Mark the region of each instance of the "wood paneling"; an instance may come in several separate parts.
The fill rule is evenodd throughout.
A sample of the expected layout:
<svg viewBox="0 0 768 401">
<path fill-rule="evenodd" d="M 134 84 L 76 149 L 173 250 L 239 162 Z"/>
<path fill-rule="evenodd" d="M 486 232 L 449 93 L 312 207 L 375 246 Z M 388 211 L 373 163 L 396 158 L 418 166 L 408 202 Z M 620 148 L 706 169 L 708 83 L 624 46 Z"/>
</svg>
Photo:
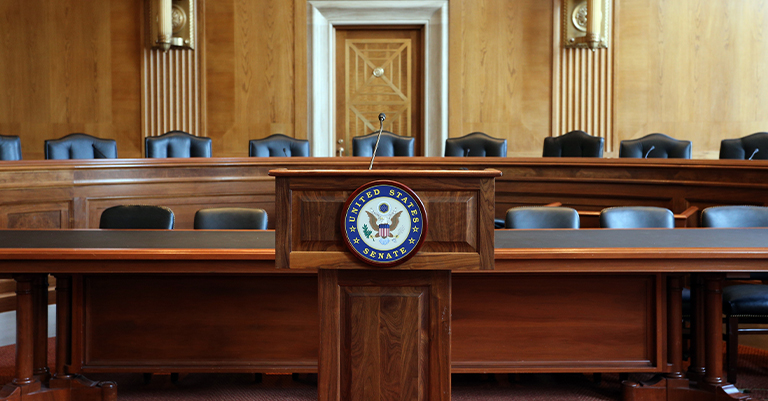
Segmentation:
<svg viewBox="0 0 768 401">
<path fill-rule="evenodd" d="M 348 252 L 340 224 L 328 224 L 327 218 L 340 220 L 347 198 L 363 185 L 376 180 L 395 180 L 416 192 L 427 213 L 435 212 L 435 217 L 424 223 L 425 238 L 419 252 L 392 269 L 435 269 L 439 263 L 440 269 L 493 269 L 493 227 L 477 223 L 493 221 L 494 195 L 493 179 L 501 174 L 497 171 L 425 170 L 404 171 L 400 170 L 282 170 L 270 171 L 276 178 L 276 234 L 279 239 L 276 243 L 276 263 L 279 268 L 305 269 L 309 268 L 360 269 L 360 262 Z M 362 192 L 357 199 L 362 204 L 374 196 L 369 192 Z M 392 258 L 391 254 L 381 251 L 378 261 Z M 398 193 L 392 197 L 403 201 L 404 206 L 408 196 Z M 415 210 L 416 200 L 410 199 L 406 210 Z M 413 227 L 413 232 L 418 232 L 418 227 Z"/>
<path fill-rule="evenodd" d="M 258 371 L 280 365 L 284 368 L 294 366 L 293 372 L 316 370 L 319 331 L 317 281 L 316 275 L 184 276 L 133 275 L 115 276 L 88 275 L 83 278 L 84 306 L 88 312 L 84 324 L 85 346 L 83 371 L 109 370 L 110 366 L 120 365 L 141 372 L 154 372 L 175 367 L 190 371 L 216 371 L 225 365 L 229 371 Z M 215 294 L 216 303 L 200 294 Z"/>
<path fill-rule="evenodd" d="M 554 0 L 554 20 L 553 53 L 552 136 L 558 136 L 574 130 L 583 130 L 591 135 L 605 138 L 605 152 L 612 152 L 615 146 L 612 127 L 613 107 L 613 59 L 614 47 L 612 41 L 608 39 L 608 49 L 600 49 L 594 52 L 587 49 L 567 49 L 563 47 L 561 31 L 563 29 L 562 18 L 561 0 Z M 612 29 L 609 24 L 609 37 Z"/>
<path fill-rule="evenodd" d="M 421 27 L 398 26 L 381 29 L 345 29 L 341 25 L 336 31 L 336 112 L 337 140 L 344 140 L 338 148 L 346 144 L 347 150 L 343 155 L 352 155 L 352 137 L 366 135 L 379 129 L 378 114 L 384 112 L 387 118 L 383 125 L 385 129 L 398 135 L 416 138 L 414 148 L 414 155 L 423 155 L 423 103 L 421 93 L 424 86 L 422 31 Z M 381 76 L 374 75 L 375 68 L 382 68 Z"/>
<path fill-rule="evenodd" d="M 623 140 L 658 132 L 693 141 L 696 157 L 716 157 L 720 140 L 768 130 L 768 80 L 764 79 L 766 60 L 763 29 L 768 10 L 763 0 L 723 1 L 628 0 L 614 3 L 614 35 L 608 53 L 585 54 L 558 48 L 557 1 L 451 0 L 449 6 L 449 136 L 456 137 L 476 130 L 509 140 L 509 155 L 539 156 L 544 137 L 577 127 L 605 136 L 608 155 Z M 214 156 L 246 156 L 248 140 L 279 132 L 300 138 L 307 136 L 306 0 L 242 0 L 198 1 L 198 17 L 202 27 L 195 56 L 200 58 L 199 97 L 191 77 L 191 61 L 179 77 L 190 84 L 177 86 L 188 104 L 162 108 L 141 96 L 144 51 L 142 1 L 116 0 L 95 3 L 82 0 L 0 1 L 0 135 L 21 135 L 24 159 L 43 159 L 43 141 L 77 131 L 117 140 L 119 157 L 142 157 L 143 132 L 168 129 L 142 117 L 151 111 L 168 121 L 166 127 L 183 128 L 199 105 L 199 133 L 213 138 Z M 189 61 L 190 53 L 172 52 L 168 65 Z M 571 89 L 572 83 L 593 92 Z"/>
<path fill-rule="evenodd" d="M 199 208 L 221 206 L 246 206 L 264 208 L 270 216 L 269 227 L 275 227 L 275 181 L 266 174 L 272 169 L 367 169 L 369 161 L 348 157 L 340 158 L 218 158 L 117 160 L 0 162 L 0 228 L 97 228 L 101 211 L 110 206 L 129 203 L 157 204 L 171 207 L 176 216 L 176 228 L 192 228 L 194 214 Z M 644 159 L 510 158 L 377 158 L 377 169 L 449 170 L 495 168 L 503 173 L 495 181 L 495 210 L 487 213 L 502 219 L 509 207 L 525 205 L 542 205 L 557 202 L 585 213 L 598 211 L 609 206 L 638 205 L 667 207 L 679 215 L 694 205 L 699 210 L 715 205 L 744 204 L 767 205 L 768 191 L 764 178 L 768 171 L 768 163 L 764 161 Z M 468 198 L 474 192 L 458 185 L 454 189 L 466 192 L 465 199 L 445 198 L 436 188 L 423 194 L 431 221 L 449 220 L 448 216 L 463 216 L 462 231 L 439 231 L 437 225 L 430 224 L 429 239 L 435 240 L 424 249 L 440 250 L 441 241 L 447 249 L 453 249 L 461 243 L 471 248 L 475 244 L 467 240 L 475 230 L 472 216 L 476 201 Z M 328 198 L 312 179 L 308 178 L 304 209 L 297 207 L 298 219 L 307 224 L 322 224 L 303 218 L 337 209 L 345 200 L 336 194 Z M 311 249 L 325 249 L 330 243 L 309 244 L 316 238 L 302 238 Z M 697 223 L 696 213 L 688 219 L 688 225 Z M 324 227 L 333 231 L 339 227 Z"/>
<path fill-rule="evenodd" d="M 252 1 L 244 0 L 206 1 L 205 10 L 206 72 L 207 133 L 213 140 L 213 154 L 217 156 L 248 156 L 248 139 L 262 138 L 274 133 L 281 133 L 294 137 L 294 32 L 294 5 L 293 1 L 277 0 Z"/>
<path fill-rule="evenodd" d="M 28 159 L 43 159 L 43 140 L 56 138 L 75 132 L 82 132 L 105 138 L 117 139 L 120 157 L 139 156 L 141 123 L 140 106 L 140 2 L 129 0 L 98 2 L 82 0 L 63 1 L 47 0 L 34 0 L 29 2 L 2 1 L 0 5 L 0 75 L 0 134 L 21 136 L 23 158 Z"/>
<path fill-rule="evenodd" d="M 616 141 L 635 138 L 654 132 L 660 132 L 674 137 L 693 141 L 693 157 L 717 157 L 720 140 L 768 130 L 768 83 L 765 66 L 768 61 L 764 28 L 768 15 L 768 4 L 761 0 L 724 1 L 623 0 L 616 3 L 614 44 L 616 48 L 615 71 L 615 119 Z"/>
<path fill-rule="evenodd" d="M 551 132 L 552 78 L 553 3 L 549 1 L 462 0 L 450 2 L 449 106 L 449 136 L 458 137 L 477 130 L 495 137 L 508 138 L 509 155 L 541 155 L 543 139 Z"/>
<path fill-rule="evenodd" d="M 604 367 L 611 370 L 623 368 L 631 371 L 648 370 L 659 367 L 656 344 L 664 341 L 657 332 L 655 322 L 662 309 L 657 304 L 657 275 L 637 276 L 559 275 L 557 280 L 541 275 L 499 275 L 490 281 L 485 277 L 469 274 L 454 277 L 452 288 L 452 359 L 454 372 L 470 371 L 477 367 L 476 360 L 483 360 L 489 371 L 530 371 L 532 360 L 538 366 L 563 367 L 570 364 L 576 371 L 579 364 Z M 513 309 L 508 305 L 519 305 Z"/>
<path fill-rule="evenodd" d="M 199 57 L 200 52 L 192 50 L 175 50 L 167 52 L 144 48 L 143 53 L 143 88 L 145 88 L 143 99 L 144 111 L 143 117 L 144 121 L 143 128 L 144 136 L 157 136 L 172 130 L 179 130 L 200 136 L 205 136 L 204 125 L 201 124 L 201 96 L 200 92 Z"/>
<path fill-rule="evenodd" d="M 451 307 L 451 276 L 449 271 L 405 271 L 391 272 L 355 270 L 321 270 L 318 274 L 320 293 L 320 310 L 323 315 L 319 351 L 319 376 L 329 378 L 318 382 L 319 401 L 390 399 L 436 401 L 450 399 L 450 373 L 451 337 L 450 320 L 445 314 Z"/>
</svg>

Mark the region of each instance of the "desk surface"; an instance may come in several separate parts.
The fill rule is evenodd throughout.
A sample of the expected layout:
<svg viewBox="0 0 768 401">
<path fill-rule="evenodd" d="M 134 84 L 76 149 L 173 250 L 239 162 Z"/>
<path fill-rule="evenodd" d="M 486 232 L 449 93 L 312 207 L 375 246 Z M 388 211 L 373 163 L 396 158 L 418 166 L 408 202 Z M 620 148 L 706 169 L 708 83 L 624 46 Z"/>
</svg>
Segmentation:
<svg viewBox="0 0 768 401">
<path fill-rule="evenodd" d="M 596 267 L 588 261 L 612 259 L 616 261 L 613 267 L 618 271 L 630 272 L 687 271 L 768 271 L 768 229 L 751 228 L 747 229 L 653 229 L 619 230 L 584 229 L 580 230 L 496 230 L 495 235 L 495 247 L 496 271 L 533 272 L 604 271 L 605 267 Z M 0 273 L 15 273 L 20 267 L 8 262 L 27 260 L 60 260 L 85 261 L 112 260 L 203 260 L 262 261 L 274 264 L 274 231 L 156 230 L 141 231 L 119 230 L 0 230 Z M 658 264 L 646 265 L 641 261 L 651 259 L 674 259 L 675 263 L 667 267 Z M 145 263 L 131 267 L 131 271 L 157 272 L 156 268 Z M 231 268 L 211 263 L 210 272 L 232 272 Z M 82 272 L 99 272 L 98 265 L 82 264 Z M 67 266 L 67 272 L 78 271 L 75 266 Z M 247 272 L 247 268 L 238 267 L 237 272 Z M 266 265 L 260 266 L 259 270 L 269 269 Z"/>
<path fill-rule="evenodd" d="M 710 229 L 696 228 L 680 229 L 599 229 L 495 230 L 495 248 L 515 250 L 536 249 L 567 249 L 582 250 L 626 248 L 653 249 L 724 248 L 751 249 L 768 252 L 768 228 Z M 133 249 L 159 250 L 208 249 L 273 249 L 275 239 L 274 230 L 257 231 L 253 230 L 85 230 L 0 230 L 0 253 L 18 249 L 81 249 L 84 253 L 88 250 Z"/>
</svg>

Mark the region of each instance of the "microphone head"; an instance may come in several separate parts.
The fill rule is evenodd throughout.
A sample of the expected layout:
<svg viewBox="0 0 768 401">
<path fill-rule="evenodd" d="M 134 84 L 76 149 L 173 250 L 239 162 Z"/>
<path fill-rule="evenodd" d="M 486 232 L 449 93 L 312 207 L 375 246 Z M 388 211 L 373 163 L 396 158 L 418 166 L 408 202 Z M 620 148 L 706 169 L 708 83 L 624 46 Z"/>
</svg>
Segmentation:
<svg viewBox="0 0 768 401">
<path fill-rule="evenodd" d="M 380 113 L 378 116 L 379 121 L 382 122 L 386 119 L 386 115 L 384 113 Z"/>
</svg>

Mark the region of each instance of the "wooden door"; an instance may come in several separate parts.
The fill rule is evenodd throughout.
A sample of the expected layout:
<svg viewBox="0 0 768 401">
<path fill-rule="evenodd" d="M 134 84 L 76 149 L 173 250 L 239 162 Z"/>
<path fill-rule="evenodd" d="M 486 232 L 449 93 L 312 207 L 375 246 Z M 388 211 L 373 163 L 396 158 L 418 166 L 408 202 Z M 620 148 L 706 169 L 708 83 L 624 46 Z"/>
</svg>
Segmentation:
<svg viewBox="0 0 768 401">
<path fill-rule="evenodd" d="M 394 26 L 371 29 L 360 27 L 339 27 L 336 32 L 336 143 L 337 155 L 352 155 L 351 137 L 366 135 L 379 130 L 378 114 L 385 113 L 384 129 L 398 135 L 415 137 L 415 155 L 423 155 L 422 121 L 423 61 L 422 28 L 418 26 Z"/>
</svg>

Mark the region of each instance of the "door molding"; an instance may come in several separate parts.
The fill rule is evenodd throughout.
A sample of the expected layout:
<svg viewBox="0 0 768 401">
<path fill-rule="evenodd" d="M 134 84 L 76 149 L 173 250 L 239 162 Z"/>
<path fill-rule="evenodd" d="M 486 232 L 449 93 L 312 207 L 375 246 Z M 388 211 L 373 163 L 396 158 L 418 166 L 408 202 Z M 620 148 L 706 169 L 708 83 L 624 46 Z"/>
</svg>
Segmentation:
<svg viewBox="0 0 768 401">
<path fill-rule="evenodd" d="M 312 156 L 333 156 L 335 149 L 335 42 L 336 26 L 351 25 L 424 25 L 424 94 L 423 98 L 424 118 L 423 134 L 425 139 L 424 156 L 442 156 L 444 143 L 448 136 L 448 0 L 354 1 L 309 0 L 308 5 L 308 106 L 308 138 L 310 142 Z"/>
</svg>

